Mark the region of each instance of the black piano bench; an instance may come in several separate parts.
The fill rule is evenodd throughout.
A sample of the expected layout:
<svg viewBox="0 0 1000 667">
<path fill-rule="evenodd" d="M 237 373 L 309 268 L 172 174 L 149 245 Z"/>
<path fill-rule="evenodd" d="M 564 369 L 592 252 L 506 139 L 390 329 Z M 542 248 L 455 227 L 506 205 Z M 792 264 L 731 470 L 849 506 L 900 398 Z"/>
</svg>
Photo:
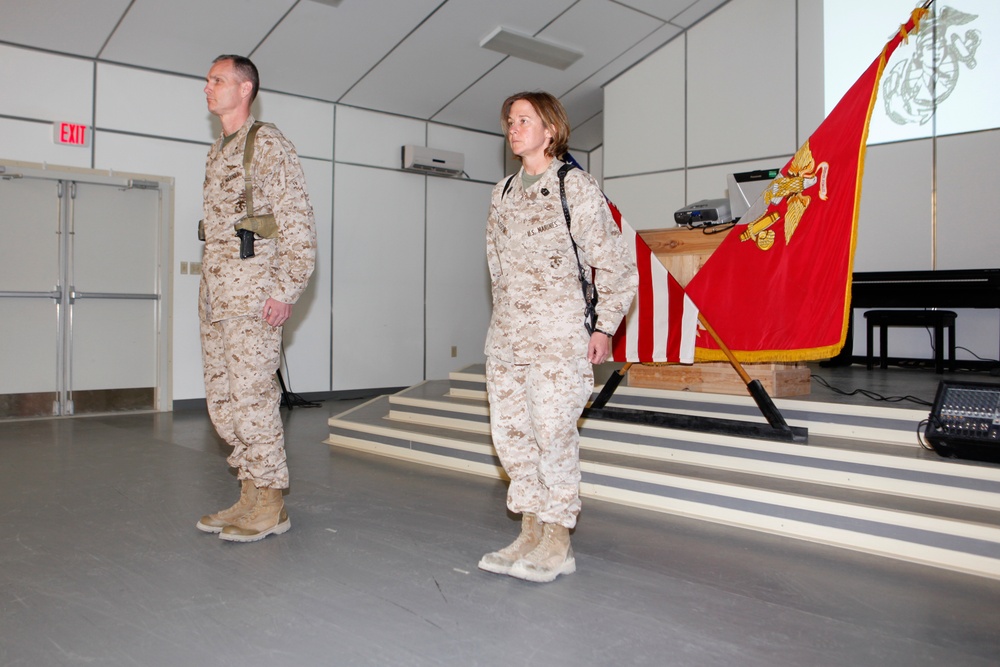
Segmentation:
<svg viewBox="0 0 1000 667">
<path fill-rule="evenodd" d="M 880 328 L 880 368 L 886 369 L 888 364 L 887 338 L 888 328 L 893 326 L 900 327 L 921 327 L 934 329 L 935 353 L 935 372 L 941 374 L 944 370 L 944 328 L 948 329 L 948 338 L 949 370 L 955 371 L 955 324 L 957 315 L 954 311 L 940 310 L 871 310 L 864 313 L 867 323 L 867 370 L 873 369 L 873 331 L 876 326 Z"/>
</svg>

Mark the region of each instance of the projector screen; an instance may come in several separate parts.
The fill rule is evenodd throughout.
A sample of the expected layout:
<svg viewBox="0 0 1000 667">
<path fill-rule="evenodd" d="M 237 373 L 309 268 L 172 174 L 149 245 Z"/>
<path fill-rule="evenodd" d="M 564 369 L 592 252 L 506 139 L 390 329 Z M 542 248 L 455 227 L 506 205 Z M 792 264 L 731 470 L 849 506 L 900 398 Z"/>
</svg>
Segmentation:
<svg viewBox="0 0 1000 667">
<path fill-rule="evenodd" d="M 935 0 L 918 33 L 899 46 L 885 67 L 872 115 L 868 144 L 874 144 L 978 131 L 1000 127 L 1000 22 L 1000 0 Z M 884 44 L 915 7 L 924 3 L 907 0 L 824 0 L 824 82 L 825 110 L 827 114 L 878 55 Z"/>
</svg>

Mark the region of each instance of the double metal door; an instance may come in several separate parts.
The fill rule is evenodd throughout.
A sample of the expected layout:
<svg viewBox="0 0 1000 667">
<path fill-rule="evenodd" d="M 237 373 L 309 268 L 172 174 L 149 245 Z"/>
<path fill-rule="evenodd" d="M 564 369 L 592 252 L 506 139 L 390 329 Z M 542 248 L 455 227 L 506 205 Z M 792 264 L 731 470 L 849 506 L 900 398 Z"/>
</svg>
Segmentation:
<svg viewBox="0 0 1000 667">
<path fill-rule="evenodd" d="M 156 409 L 165 381 L 166 358 L 162 328 L 162 265 L 164 230 L 162 191 L 158 181 L 93 176 L 2 166 L 0 173 L 0 340 L 5 349 L 0 359 L 0 418 Z"/>
</svg>

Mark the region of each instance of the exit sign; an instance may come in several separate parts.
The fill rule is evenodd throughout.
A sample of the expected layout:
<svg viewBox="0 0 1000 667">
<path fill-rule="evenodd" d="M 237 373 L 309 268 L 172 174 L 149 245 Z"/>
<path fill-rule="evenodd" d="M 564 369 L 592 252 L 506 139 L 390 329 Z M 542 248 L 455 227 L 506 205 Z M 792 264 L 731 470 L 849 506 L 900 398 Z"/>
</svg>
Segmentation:
<svg viewBox="0 0 1000 667">
<path fill-rule="evenodd" d="M 76 124 L 64 122 L 55 122 L 53 125 L 53 139 L 56 144 L 84 147 L 89 146 L 90 140 L 90 129 L 85 125 Z"/>
</svg>

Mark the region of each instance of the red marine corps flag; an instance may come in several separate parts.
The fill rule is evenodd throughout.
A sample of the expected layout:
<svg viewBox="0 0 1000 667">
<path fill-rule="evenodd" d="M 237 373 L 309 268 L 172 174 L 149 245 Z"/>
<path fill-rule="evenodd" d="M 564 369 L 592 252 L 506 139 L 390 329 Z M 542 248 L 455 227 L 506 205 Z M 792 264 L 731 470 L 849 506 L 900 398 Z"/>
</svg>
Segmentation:
<svg viewBox="0 0 1000 667">
<path fill-rule="evenodd" d="M 834 357 L 844 344 L 849 316 L 851 281 L 864 160 L 869 122 L 884 67 L 899 43 L 918 28 L 919 21 L 928 10 L 921 7 L 887 44 L 877 58 L 798 151 L 686 287 L 686 291 L 721 340 L 740 361 L 796 361 Z M 713 338 L 702 330 L 697 337 L 697 360 L 723 360 L 727 357 Z"/>
</svg>

